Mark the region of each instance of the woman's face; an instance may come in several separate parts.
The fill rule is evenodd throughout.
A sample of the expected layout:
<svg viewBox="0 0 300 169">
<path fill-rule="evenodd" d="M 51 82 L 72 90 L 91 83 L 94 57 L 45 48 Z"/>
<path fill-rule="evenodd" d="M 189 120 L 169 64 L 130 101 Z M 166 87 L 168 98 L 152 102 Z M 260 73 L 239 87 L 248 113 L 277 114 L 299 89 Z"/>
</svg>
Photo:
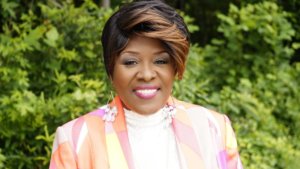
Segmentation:
<svg viewBox="0 0 300 169">
<path fill-rule="evenodd" d="M 133 36 L 124 50 L 120 54 L 116 61 L 114 68 L 112 82 L 113 80 L 113 85 L 117 93 L 127 108 L 144 115 L 154 113 L 165 105 L 171 93 L 174 79 L 175 77 L 175 70 L 173 66 L 171 56 L 166 51 L 162 44 L 159 40 L 137 36 Z"/>
</svg>

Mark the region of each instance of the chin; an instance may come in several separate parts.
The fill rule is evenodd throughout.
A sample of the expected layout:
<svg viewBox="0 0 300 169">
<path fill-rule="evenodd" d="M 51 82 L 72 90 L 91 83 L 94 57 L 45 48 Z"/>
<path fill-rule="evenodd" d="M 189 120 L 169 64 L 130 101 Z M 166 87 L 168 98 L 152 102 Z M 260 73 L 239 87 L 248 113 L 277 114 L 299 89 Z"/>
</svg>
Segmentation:
<svg viewBox="0 0 300 169">
<path fill-rule="evenodd" d="M 144 106 L 146 107 L 142 107 L 136 111 L 138 113 L 144 115 L 150 115 L 157 112 L 160 108 L 160 107 L 153 108 L 153 106 Z"/>
</svg>

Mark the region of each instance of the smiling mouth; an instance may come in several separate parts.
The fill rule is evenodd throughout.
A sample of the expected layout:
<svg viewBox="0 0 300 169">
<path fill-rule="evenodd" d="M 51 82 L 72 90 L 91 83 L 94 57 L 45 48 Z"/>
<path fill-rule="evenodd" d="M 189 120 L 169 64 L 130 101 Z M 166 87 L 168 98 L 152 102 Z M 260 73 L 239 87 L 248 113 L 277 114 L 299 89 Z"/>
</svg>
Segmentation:
<svg viewBox="0 0 300 169">
<path fill-rule="evenodd" d="M 158 92 L 159 88 L 155 88 L 157 89 L 140 89 L 134 90 L 135 95 L 142 99 L 150 99 L 156 96 L 157 92 Z"/>
</svg>

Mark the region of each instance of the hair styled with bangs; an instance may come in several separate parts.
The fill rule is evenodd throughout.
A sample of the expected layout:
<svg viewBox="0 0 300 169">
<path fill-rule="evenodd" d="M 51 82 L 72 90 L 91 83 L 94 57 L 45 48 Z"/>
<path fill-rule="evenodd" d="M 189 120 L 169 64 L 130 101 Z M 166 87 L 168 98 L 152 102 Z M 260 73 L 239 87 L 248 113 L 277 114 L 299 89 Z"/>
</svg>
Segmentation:
<svg viewBox="0 0 300 169">
<path fill-rule="evenodd" d="M 175 72 L 180 80 L 182 78 L 186 62 L 189 49 L 189 33 L 187 27 L 182 18 L 174 9 L 161 1 L 157 0 L 140 0 L 132 2 L 121 7 L 117 12 L 112 15 L 105 25 L 102 34 L 102 42 L 105 68 L 109 77 L 112 77 L 114 68 L 115 62 L 120 53 L 125 49 L 131 37 L 135 35 L 145 37 L 157 39 L 162 42 L 166 50 L 170 55 L 175 67 Z"/>
</svg>

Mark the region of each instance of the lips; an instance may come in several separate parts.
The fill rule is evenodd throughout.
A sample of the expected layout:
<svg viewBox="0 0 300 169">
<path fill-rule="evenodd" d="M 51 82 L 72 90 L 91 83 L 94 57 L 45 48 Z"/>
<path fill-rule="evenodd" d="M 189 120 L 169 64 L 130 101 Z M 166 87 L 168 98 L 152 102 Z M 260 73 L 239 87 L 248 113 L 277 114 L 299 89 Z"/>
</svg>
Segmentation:
<svg viewBox="0 0 300 169">
<path fill-rule="evenodd" d="M 157 93 L 159 89 L 158 87 L 138 87 L 133 90 L 136 96 L 137 96 L 142 99 L 150 99 L 156 96 Z"/>
</svg>

